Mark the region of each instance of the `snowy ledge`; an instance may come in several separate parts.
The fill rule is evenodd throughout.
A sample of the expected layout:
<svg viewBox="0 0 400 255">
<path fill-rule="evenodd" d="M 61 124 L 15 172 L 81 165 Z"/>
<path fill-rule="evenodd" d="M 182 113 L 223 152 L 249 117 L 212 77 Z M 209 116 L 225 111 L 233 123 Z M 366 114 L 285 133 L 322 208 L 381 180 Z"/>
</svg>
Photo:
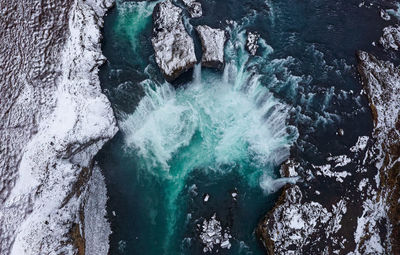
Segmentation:
<svg viewBox="0 0 400 255">
<path fill-rule="evenodd" d="M 98 168 L 94 168 L 93 158 L 105 143 L 114 136 L 117 131 L 116 122 L 108 99 L 101 92 L 97 68 L 106 60 L 101 53 L 100 40 L 100 29 L 103 24 L 102 18 L 112 1 L 106 0 L 76 0 L 69 6 L 58 6 L 50 3 L 48 8 L 69 8 L 68 19 L 54 22 L 67 22 L 65 33 L 58 36 L 66 36 L 65 43 L 57 57 L 56 70 L 57 77 L 54 84 L 54 88 L 46 93 L 47 101 L 55 104 L 45 109 L 38 119 L 38 128 L 30 139 L 26 140 L 14 185 L 11 189 L 8 197 L 0 209 L 1 234 L 9 239 L 2 241 L 0 249 L 9 254 L 74 254 L 78 253 L 95 254 L 107 254 L 110 228 L 105 218 L 105 202 L 107 198 L 104 181 Z M 24 98 L 31 100 L 38 100 L 38 93 L 28 90 L 28 84 L 24 89 Z M 47 36 L 39 37 L 45 43 Z M 42 31 L 47 31 L 45 26 Z M 92 226 L 95 221 L 96 227 Z"/>
</svg>

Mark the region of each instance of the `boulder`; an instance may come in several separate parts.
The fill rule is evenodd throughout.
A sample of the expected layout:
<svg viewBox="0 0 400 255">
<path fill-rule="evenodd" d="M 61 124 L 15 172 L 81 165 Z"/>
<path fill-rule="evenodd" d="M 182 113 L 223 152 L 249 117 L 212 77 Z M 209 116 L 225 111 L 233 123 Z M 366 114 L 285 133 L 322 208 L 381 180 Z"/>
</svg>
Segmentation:
<svg viewBox="0 0 400 255">
<path fill-rule="evenodd" d="M 250 54 L 254 56 L 256 53 L 259 46 L 258 45 L 258 40 L 260 36 L 258 33 L 249 32 L 247 33 L 246 48 Z"/>
<path fill-rule="evenodd" d="M 189 14 L 190 14 L 191 18 L 198 18 L 202 16 L 202 8 L 201 3 L 193 0 L 183 0 L 184 4 L 187 6 Z"/>
<path fill-rule="evenodd" d="M 224 30 L 212 28 L 206 25 L 201 25 L 196 27 L 196 31 L 197 31 L 199 35 L 201 40 L 202 48 L 203 53 L 201 62 L 202 66 L 214 68 L 222 69 L 224 65 L 224 47 L 227 37 Z"/>
<path fill-rule="evenodd" d="M 385 27 L 383 30 L 383 34 L 379 41 L 382 46 L 386 49 L 391 49 L 398 50 L 398 49 L 400 45 L 400 26 L 388 26 L 390 27 Z"/>
<path fill-rule="evenodd" d="M 185 29 L 182 19 L 182 9 L 176 6 L 169 0 L 161 2 L 156 5 L 153 11 L 153 30 L 152 45 L 155 52 L 155 60 L 165 77 L 166 81 L 172 81 L 178 77 L 181 74 L 194 66 L 197 61 L 195 54 L 193 39 L 189 35 Z"/>
</svg>

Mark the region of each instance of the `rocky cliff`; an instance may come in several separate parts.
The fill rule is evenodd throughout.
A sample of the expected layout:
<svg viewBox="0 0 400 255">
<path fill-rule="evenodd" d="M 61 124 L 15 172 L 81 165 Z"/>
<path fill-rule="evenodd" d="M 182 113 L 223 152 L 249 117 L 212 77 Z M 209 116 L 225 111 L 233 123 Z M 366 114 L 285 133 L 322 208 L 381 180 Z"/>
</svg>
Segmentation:
<svg viewBox="0 0 400 255">
<path fill-rule="evenodd" d="M 386 228 L 387 248 L 385 252 L 389 251 L 393 254 L 399 254 L 400 250 L 400 145 L 400 69 L 388 61 L 382 61 L 370 54 L 361 51 L 357 53 L 359 63 L 358 68 L 362 81 L 364 87 L 367 93 L 374 120 L 374 130 L 372 136 L 375 142 L 368 159 L 377 167 L 378 172 L 376 176 L 376 182 L 377 186 L 376 193 L 372 193 L 364 205 L 362 217 L 366 220 L 356 228 L 361 233 L 360 238 L 364 241 L 357 247 L 361 252 L 369 249 L 368 245 L 373 244 L 376 233 L 383 232 L 382 226 Z M 377 224 L 367 221 L 369 216 L 378 213 L 369 204 L 376 204 L 381 206 L 384 211 L 380 213 Z"/>
<path fill-rule="evenodd" d="M 105 254 L 108 249 L 108 235 L 110 231 L 105 218 L 105 185 L 98 168 L 94 168 L 93 157 L 107 140 L 114 136 L 117 130 L 112 110 L 107 99 L 101 92 L 98 76 L 98 68 L 104 61 L 100 47 L 100 29 L 106 9 L 111 6 L 112 2 L 105 0 L 48 1 L 44 0 L 35 2 L 5 1 L 0 2 L 1 17 L 0 26 L 0 99 L 1 103 L 0 112 L 0 165 L 0 249 L 2 254 L 84 254 Z M 88 204 L 92 206 L 93 210 L 85 209 Z M 97 226 L 89 226 L 95 221 Z"/>
</svg>

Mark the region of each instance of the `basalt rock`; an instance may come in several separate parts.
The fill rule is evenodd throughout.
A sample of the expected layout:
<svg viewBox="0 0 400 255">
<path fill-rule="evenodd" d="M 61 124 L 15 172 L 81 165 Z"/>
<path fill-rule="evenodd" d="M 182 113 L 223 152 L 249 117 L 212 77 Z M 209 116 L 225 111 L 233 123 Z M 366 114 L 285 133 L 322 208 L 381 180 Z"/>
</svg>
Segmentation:
<svg viewBox="0 0 400 255">
<path fill-rule="evenodd" d="M 156 5 L 153 11 L 153 36 L 151 40 L 155 54 L 155 60 L 165 77 L 167 81 L 172 81 L 178 77 L 181 74 L 194 66 L 197 61 L 195 54 L 193 39 L 190 36 L 185 29 L 182 19 L 182 9 L 176 6 L 169 0 L 161 2 Z"/>
</svg>

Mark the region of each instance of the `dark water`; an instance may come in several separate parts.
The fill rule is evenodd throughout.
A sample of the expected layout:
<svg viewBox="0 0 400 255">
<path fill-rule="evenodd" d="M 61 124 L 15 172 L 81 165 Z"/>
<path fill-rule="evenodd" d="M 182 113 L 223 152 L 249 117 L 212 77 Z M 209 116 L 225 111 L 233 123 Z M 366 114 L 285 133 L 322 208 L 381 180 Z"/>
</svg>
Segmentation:
<svg viewBox="0 0 400 255">
<path fill-rule="evenodd" d="M 224 71 L 200 70 L 185 75 L 173 86 L 166 84 L 155 64 L 151 44 L 151 12 L 155 2 L 118 2 L 105 19 L 103 51 L 108 60 L 100 74 L 102 88 L 113 105 L 121 131 L 102 150 L 97 157 L 106 179 L 109 194 L 108 213 L 112 225 L 111 254 L 202 254 L 203 247 L 199 239 L 198 224 L 216 214 L 224 229 L 230 228 L 232 246 L 230 250 L 218 250 L 222 254 L 264 254 L 254 234 L 255 227 L 264 214 L 272 207 L 279 193 L 274 191 L 280 163 L 291 155 L 305 165 L 322 163 L 328 154 L 338 155 L 347 152 L 360 135 L 370 135 L 372 128 L 371 116 L 365 96 L 360 95 L 361 88 L 355 69 L 355 51 L 359 49 L 384 54 L 370 43 L 380 37 L 382 29 L 387 23 L 380 19 L 378 7 L 359 7 L 360 1 L 303 0 L 261 1 L 218 0 L 214 1 L 202 1 L 204 17 L 189 21 L 192 25 L 203 24 L 228 29 L 231 37 L 225 48 L 226 67 Z M 263 39 L 256 57 L 250 57 L 243 49 L 246 31 L 258 31 Z M 189 32 L 193 35 L 197 49 L 200 48 L 197 36 L 188 26 Z M 342 138 L 335 134 L 339 127 L 346 131 Z M 204 194 L 210 194 L 209 202 L 203 203 Z M 230 196 L 234 191 L 239 193 L 237 201 Z M 226 20 L 234 20 L 234 24 L 227 24 Z"/>
</svg>

